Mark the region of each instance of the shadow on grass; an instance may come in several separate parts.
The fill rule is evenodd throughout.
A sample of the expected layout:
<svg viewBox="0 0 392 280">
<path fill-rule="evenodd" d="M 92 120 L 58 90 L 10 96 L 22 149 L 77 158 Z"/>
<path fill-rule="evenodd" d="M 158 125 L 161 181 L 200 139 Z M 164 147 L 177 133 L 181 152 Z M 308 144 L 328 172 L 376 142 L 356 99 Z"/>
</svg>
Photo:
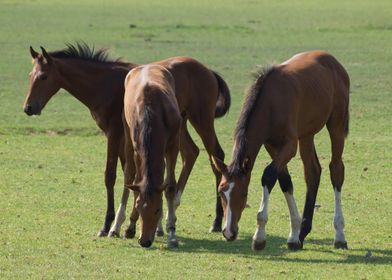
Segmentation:
<svg viewBox="0 0 392 280">
<path fill-rule="evenodd" d="M 388 249 L 366 248 L 357 248 L 345 250 L 338 250 L 333 248 L 333 239 L 313 239 L 305 240 L 304 249 L 298 252 L 289 251 L 286 244 L 287 239 L 276 236 L 268 236 L 266 248 L 260 252 L 255 252 L 251 250 L 251 237 L 239 239 L 232 242 L 221 240 L 202 239 L 195 239 L 187 237 L 179 236 L 180 244 L 180 248 L 175 252 L 182 253 L 214 253 L 240 256 L 245 258 L 260 259 L 297 263 L 335 263 L 358 264 L 365 264 L 380 265 L 392 263 L 392 250 Z M 326 257 L 306 258 L 300 252 L 314 252 L 318 254 L 322 254 Z M 365 256 L 369 250 L 372 256 Z M 297 253 L 298 257 L 294 257 Z"/>
</svg>

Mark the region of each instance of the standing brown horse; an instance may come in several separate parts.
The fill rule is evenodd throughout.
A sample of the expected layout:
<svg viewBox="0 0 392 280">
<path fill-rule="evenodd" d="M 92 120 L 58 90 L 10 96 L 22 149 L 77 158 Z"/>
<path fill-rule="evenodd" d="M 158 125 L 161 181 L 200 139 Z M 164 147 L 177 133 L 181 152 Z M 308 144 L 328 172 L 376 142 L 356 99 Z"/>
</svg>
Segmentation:
<svg viewBox="0 0 392 280">
<path fill-rule="evenodd" d="M 150 247 L 154 239 L 156 229 L 162 213 L 162 192 L 165 191 L 168 207 L 168 217 L 167 221 L 168 241 L 169 246 L 179 246 L 175 233 L 175 225 L 176 219 L 174 202 L 176 191 L 175 168 L 179 147 L 179 131 L 181 124 L 181 117 L 174 90 L 175 82 L 170 72 L 160 65 L 151 64 L 137 67 L 130 71 L 125 80 L 124 112 L 125 144 L 125 152 L 126 162 L 124 175 L 125 179 L 125 186 L 138 193 L 135 206 L 141 218 L 141 234 L 139 242 L 142 247 Z M 167 175 L 165 181 L 163 180 L 165 168 L 165 162 Z"/>
<path fill-rule="evenodd" d="M 335 194 L 335 203 L 334 226 L 336 231 L 334 244 L 336 248 L 348 248 L 343 231 L 344 221 L 341 206 L 341 191 L 344 178 L 344 168 L 342 157 L 345 138 L 348 134 L 349 114 L 349 76 L 341 64 L 330 54 L 320 51 L 312 51 L 298 54 L 281 64 L 263 70 L 251 88 L 245 100 L 235 132 L 235 141 L 232 161 L 228 168 L 220 159 L 213 159 L 216 166 L 223 174 L 219 188 L 224 209 L 225 224 L 223 234 L 227 240 L 234 240 L 238 232 L 238 223 L 246 202 L 249 183 L 253 166 L 258 153 L 263 143 L 273 161 L 265 168 L 261 181 L 263 189 L 263 197 L 257 217 L 258 225 L 252 244 L 253 250 L 262 250 L 266 245 L 265 228 L 268 218 L 268 204 L 269 196 L 277 180 L 286 198 L 290 212 L 291 228 L 287 246 L 294 250 L 302 248 L 304 240 L 311 230 L 315 203 L 321 174 L 321 169 L 314 144 L 314 136 L 326 125 L 330 135 L 332 147 L 332 158 L 330 168 L 331 179 Z M 287 167 L 288 162 L 296 155 L 298 141 L 301 156 L 304 166 L 307 190 L 302 222 L 293 196 L 293 186 Z"/>
<path fill-rule="evenodd" d="M 138 65 L 117 60 L 109 60 L 106 50 L 95 50 L 90 48 L 85 44 L 68 45 L 65 49 L 48 53 L 45 49 L 41 47 L 42 55 L 30 48 L 30 52 L 33 59 L 33 68 L 30 74 L 30 87 L 24 105 L 25 114 L 32 115 L 39 114 L 50 99 L 61 87 L 67 91 L 88 107 L 98 126 L 104 131 L 107 138 L 107 157 L 105 173 L 105 184 L 107 192 L 107 205 L 105 221 L 102 229 L 97 235 L 106 236 L 115 217 L 114 202 L 114 186 L 116 178 L 116 172 L 118 157 L 124 167 L 125 162 L 123 150 L 124 144 L 122 113 L 123 109 L 124 80 L 129 71 Z M 183 121 L 180 133 L 180 151 L 183 162 L 183 167 L 178 182 L 179 186 L 182 192 L 198 155 L 199 150 L 189 135 L 186 125 L 188 118 L 201 137 L 209 155 L 213 155 L 223 160 L 224 155 L 216 136 L 213 123 L 215 118 L 223 116 L 228 110 L 230 106 L 230 95 L 226 84 L 221 77 L 198 62 L 190 58 L 181 57 L 169 59 L 160 63 L 165 64 L 174 77 L 177 90 L 176 95 Z M 216 215 L 212 228 L 213 231 L 218 231 L 221 226 L 223 212 L 219 196 L 217 196 Z M 213 169 L 216 179 L 216 187 L 220 180 L 220 173 Z M 135 218 L 137 211 L 133 211 L 132 217 Z M 124 190 L 125 194 L 129 190 Z"/>
</svg>

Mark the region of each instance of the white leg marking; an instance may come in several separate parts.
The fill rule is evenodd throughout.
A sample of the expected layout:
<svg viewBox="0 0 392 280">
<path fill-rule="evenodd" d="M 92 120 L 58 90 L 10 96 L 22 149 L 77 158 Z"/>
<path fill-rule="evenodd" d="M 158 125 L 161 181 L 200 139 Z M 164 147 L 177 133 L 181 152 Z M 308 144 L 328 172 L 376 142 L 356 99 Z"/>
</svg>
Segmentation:
<svg viewBox="0 0 392 280">
<path fill-rule="evenodd" d="M 119 234 L 120 232 L 121 226 L 124 222 L 126 218 L 126 204 L 120 203 L 120 205 L 116 213 L 115 219 L 111 228 L 110 230 L 110 234 L 111 232 Z"/>
<path fill-rule="evenodd" d="M 269 193 L 268 189 L 265 185 L 263 188 L 263 195 L 259 210 L 257 216 L 257 220 L 258 226 L 255 233 L 253 237 L 253 240 L 259 242 L 264 241 L 266 240 L 265 227 L 268 220 L 268 211 Z"/>
<path fill-rule="evenodd" d="M 226 219 L 224 227 L 224 233 L 225 237 L 229 239 L 232 237 L 231 226 L 232 215 L 230 205 L 230 195 L 235 185 L 235 183 L 230 183 L 227 191 L 223 192 L 226 198 L 227 203 L 226 212 Z"/>
<path fill-rule="evenodd" d="M 175 201 L 175 197 L 172 199 L 167 199 L 167 204 L 168 210 L 167 208 L 166 226 L 166 230 L 168 234 L 168 245 L 174 245 L 175 247 L 179 245 L 177 240 L 175 228 L 176 226 L 176 215 L 175 211 L 176 211 Z"/>
<path fill-rule="evenodd" d="M 287 192 L 284 192 L 284 193 L 287 203 L 289 209 L 290 217 L 290 231 L 287 243 L 298 243 L 299 241 L 299 236 L 301 224 L 302 219 L 301 218 L 300 214 L 299 214 L 295 199 L 293 195 Z"/>
<path fill-rule="evenodd" d="M 344 219 L 342 211 L 341 200 L 341 192 L 340 192 L 335 189 L 334 188 L 335 196 L 335 207 L 334 218 L 335 238 L 335 242 L 339 241 L 340 242 L 346 242 L 344 232 L 343 233 L 344 225 Z"/>
</svg>

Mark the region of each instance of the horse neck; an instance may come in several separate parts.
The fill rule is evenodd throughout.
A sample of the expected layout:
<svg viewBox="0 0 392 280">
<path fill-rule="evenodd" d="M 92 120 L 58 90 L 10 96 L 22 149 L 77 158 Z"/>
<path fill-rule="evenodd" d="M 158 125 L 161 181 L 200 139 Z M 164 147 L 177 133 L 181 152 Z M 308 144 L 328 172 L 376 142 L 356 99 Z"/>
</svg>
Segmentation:
<svg viewBox="0 0 392 280">
<path fill-rule="evenodd" d="M 60 80 L 61 88 L 63 88 L 80 101 L 92 111 L 99 106 L 98 102 L 101 100 L 107 100 L 108 93 L 105 89 L 109 88 L 104 84 L 111 83 L 122 83 L 128 70 L 120 71 L 116 72 L 113 69 L 114 64 L 110 63 L 97 63 L 74 59 L 56 59 L 56 67 L 60 76 Z M 123 72 L 123 74 L 116 78 L 115 73 L 119 74 Z"/>
<path fill-rule="evenodd" d="M 266 141 L 270 137 L 268 136 L 269 130 L 268 125 L 269 121 L 268 119 L 267 110 L 259 110 L 256 112 L 254 112 L 250 118 L 250 120 L 243 133 L 235 137 L 235 145 L 233 153 L 233 164 L 237 166 L 241 166 L 244 159 L 248 157 L 250 160 L 251 168 L 253 168 L 253 165 L 262 146 Z M 237 148 L 242 151 L 240 153 L 236 152 Z"/>
</svg>

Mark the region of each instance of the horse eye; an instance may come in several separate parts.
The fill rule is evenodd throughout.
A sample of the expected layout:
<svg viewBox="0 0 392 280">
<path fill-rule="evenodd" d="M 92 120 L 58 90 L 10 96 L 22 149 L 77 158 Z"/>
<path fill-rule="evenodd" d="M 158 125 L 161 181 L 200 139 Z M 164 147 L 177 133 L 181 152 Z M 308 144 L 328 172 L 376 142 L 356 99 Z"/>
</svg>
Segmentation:
<svg viewBox="0 0 392 280">
<path fill-rule="evenodd" d="M 47 80 L 48 76 L 47 78 L 47 75 L 44 74 L 40 76 L 40 80 Z"/>
</svg>

